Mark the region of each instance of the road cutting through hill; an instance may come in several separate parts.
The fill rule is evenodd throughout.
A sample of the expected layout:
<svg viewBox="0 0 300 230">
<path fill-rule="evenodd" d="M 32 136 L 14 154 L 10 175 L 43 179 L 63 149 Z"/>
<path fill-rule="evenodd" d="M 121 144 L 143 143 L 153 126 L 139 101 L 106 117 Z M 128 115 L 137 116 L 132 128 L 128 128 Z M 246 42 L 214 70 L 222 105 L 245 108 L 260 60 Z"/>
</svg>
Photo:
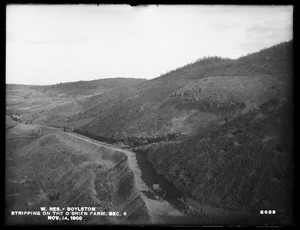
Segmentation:
<svg viewBox="0 0 300 230">
<path fill-rule="evenodd" d="M 134 176 L 135 187 L 147 208 L 150 219 L 150 224 L 197 225 L 207 223 L 215 223 L 216 219 L 225 221 L 232 213 L 226 210 L 212 209 L 209 207 L 195 206 L 194 201 L 190 201 L 187 196 L 187 206 L 178 199 L 184 195 L 176 189 L 174 185 L 165 179 L 160 175 L 158 175 L 147 160 L 145 155 L 116 147 L 116 146 L 98 141 L 76 133 L 64 133 L 64 134 L 96 146 L 111 150 L 116 153 L 124 153 L 127 157 L 127 163 Z M 166 197 L 162 200 L 158 200 L 149 192 L 149 188 L 151 188 L 154 183 L 160 184 L 163 190 L 167 191 Z M 187 212 L 189 208 L 202 210 L 200 215 L 195 212 L 195 210 L 188 214 Z M 111 164 L 111 162 L 104 162 L 103 160 L 102 164 Z M 212 214 L 211 218 L 208 214 Z M 113 164 L 109 166 L 114 167 Z"/>
<path fill-rule="evenodd" d="M 148 198 L 144 193 L 149 191 L 149 189 L 145 182 L 142 179 L 142 173 L 137 161 L 135 153 L 130 151 L 118 148 L 109 144 L 100 142 L 78 134 L 72 133 L 67 133 L 76 138 L 83 140 L 92 144 L 107 148 L 114 151 L 120 152 L 126 155 L 129 167 L 134 174 L 135 185 L 138 190 L 148 209 L 151 223 L 169 223 L 178 222 L 178 220 L 182 221 L 182 219 L 185 219 L 185 215 L 172 206 L 167 200 L 160 201 Z"/>
<path fill-rule="evenodd" d="M 70 135 L 77 138 L 98 146 L 106 148 L 114 151 L 124 153 L 127 157 L 127 161 L 130 169 L 134 174 L 135 185 L 140 194 L 140 196 L 147 206 L 151 224 L 167 224 L 188 225 L 219 224 L 221 223 L 226 225 L 235 222 L 243 224 L 248 224 L 255 220 L 260 223 L 266 222 L 266 217 L 259 214 L 259 209 L 257 212 L 242 210 L 238 211 L 230 210 L 225 210 L 221 208 L 204 205 L 196 201 L 189 197 L 186 197 L 186 204 L 189 206 L 184 206 L 182 202 L 177 199 L 183 195 L 169 181 L 165 180 L 162 176 L 157 174 L 143 154 L 137 153 L 127 150 L 119 148 L 113 145 L 97 141 L 76 133 L 67 133 Z M 149 195 L 149 187 L 151 187 L 153 183 L 159 183 L 164 190 L 166 190 L 168 195 L 161 201 L 157 200 Z M 275 222 L 276 216 L 267 217 L 268 221 Z M 282 219 L 285 221 L 286 217 L 279 214 Z M 193 212 L 187 213 L 188 208 Z"/>
</svg>

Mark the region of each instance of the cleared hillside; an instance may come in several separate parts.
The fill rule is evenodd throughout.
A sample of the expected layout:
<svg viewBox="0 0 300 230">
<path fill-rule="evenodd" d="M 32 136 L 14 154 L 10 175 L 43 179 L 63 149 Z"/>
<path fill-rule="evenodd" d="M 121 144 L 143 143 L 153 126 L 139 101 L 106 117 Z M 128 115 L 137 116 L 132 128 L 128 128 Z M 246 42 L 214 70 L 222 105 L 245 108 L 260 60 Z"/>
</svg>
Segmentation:
<svg viewBox="0 0 300 230">
<path fill-rule="evenodd" d="M 31 89 L 35 89 L 40 90 L 50 96 L 57 96 L 74 97 L 91 96 L 103 93 L 121 87 L 126 87 L 143 82 L 146 79 L 124 78 L 111 78 L 107 79 L 103 79 L 88 81 L 82 81 L 65 83 L 61 83 L 53 85 L 45 86 L 30 86 Z"/>
<path fill-rule="evenodd" d="M 81 101 L 75 112 L 65 117 L 64 112 L 74 109 L 74 103 L 59 107 L 45 122 L 53 121 L 59 125 L 69 125 L 79 129 L 80 131 L 128 142 L 128 138 L 164 138 L 168 135 L 186 136 L 195 134 L 200 130 L 223 123 L 227 119 L 231 119 L 237 116 L 248 112 L 266 102 L 292 100 L 292 42 L 287 42 L 235 60 L 231 60 L 216 58 L 209 58 L 171 72 L 165 75 L 150 81 L 146 81 L 126 88 L 119 88 Z"/>
<path fill-rule="evenodd" d="M 293 61 L 292 56 L 293 42 L 289 41 L 234 60 L 224 59 L 216 57 L 203 59 L 173 71 L 153 80 L 147 81 L 136 79 L 108 79 L 86 82 L 65 83 L 52 86 L 35 87 L 35 91 L 52 98 L 50 103 L 47 99 L 43 106 L 48 106 L 52 103 L 51 109 L 30 111 L 24 120 L 32 123 L 51 124 L 59 127 L 66 125 L 74 127 L 82 132 L 109 138 L 128 143 L 132 139 L 136 138 L 149 139 L 166 139 L 168 135 L 183 136 L 195 135 L 198 131 L 223 123 L 227 119 L 232 119 L 238 115 L 246 113 L 266 102 L 292 100 Z M 29 94 L 24 96 L 24 102 L 15 105 L 15 109 L 23 103 L 28 110 L 40 102 L 30 103 L 30 99 L 36 100 L 42 97 Z M 55 103 L 59 100 L 63 103 Z"/>
<path fill-rule="evenodd" d="M 58 108 L 60 109 L 56 116 L 61 120 L 65 121 L 69 117 L 86 109 L 85 106 L 81 109 L 81 101 L 87 98 L 121 88 L 128 88 L 134 85 L 146 81 L 142 79 L 115 78 L 113 79 L 103 79 L 92 81 L 84 81 L 44 86 L 23 85 L 7 84 L 6 87 L 6 114 L 23 113 L 22 121 L 29 123 L 41 124 L 43 119 L 47 118 L 51 121 L 46 124 L 51 124 L 52 117 L 51 117 L 53 109 Z"/>
</svg>

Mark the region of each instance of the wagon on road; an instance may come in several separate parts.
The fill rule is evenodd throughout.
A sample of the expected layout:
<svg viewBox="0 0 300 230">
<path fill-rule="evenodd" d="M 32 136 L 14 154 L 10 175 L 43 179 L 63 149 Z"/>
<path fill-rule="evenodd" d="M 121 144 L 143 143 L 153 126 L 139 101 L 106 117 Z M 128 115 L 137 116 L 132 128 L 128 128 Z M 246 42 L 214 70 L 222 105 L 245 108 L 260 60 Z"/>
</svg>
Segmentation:
<svg viewBox="0 0 300 230">
<path fill-rule="evenodd" d="M 154 191 L 162 191 L 162 190 L 159 184 L 153 184 L 152 186 Z"/>
<path fill-rule="evenodd" d="M 63 128 L 64 132 L 73 132 L 74 130 L 74 128 L 66 127 L 66 126 Z"/>
<path fill-rule="evenodd" d="M 153 184 L 152 186 L 154 194 L 157 200 L 158 199 L 160 200 L 163 201 L 163 199 L 166 195 L 166 191 L 163 190 L 159 184 Z"/>
</svg>

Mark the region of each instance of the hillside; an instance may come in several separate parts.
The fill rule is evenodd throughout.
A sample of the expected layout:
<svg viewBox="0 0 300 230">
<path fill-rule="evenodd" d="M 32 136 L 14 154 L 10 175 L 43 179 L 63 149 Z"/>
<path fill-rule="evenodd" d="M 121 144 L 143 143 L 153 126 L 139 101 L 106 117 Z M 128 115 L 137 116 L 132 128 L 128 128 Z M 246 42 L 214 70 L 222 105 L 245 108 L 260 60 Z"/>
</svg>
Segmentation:
<svg viewBox="0 0 300 230">
<path fill-rule="evenodd" d="M 181 142 L 159 144 L 135 148 L 140 153 L 147 154 L 147 158 L 152 164 L 157 172 L 173 183 L 185 194 L 192 197 L 202 203 L 233 210 L 250 210 L 255 211 L 263 209 L 275 209 L 278 213 L 291 214 L 293 210 L 293 177 L 294 173 L 293 150 L 293 119 L 291 106 L 287 103 L 280 104 L 262 105 L 259 110 L 255 110 L 233 120 Z"/>
<path fill-rule="evenodd" d="M 120 88 L 127 88 L 144 81 L 143 79 L 117 78 L 111 79 L 103 79 L 91 81 L 83 81 L 44 86 L 30 85 L 26 85 L 6 84 L 6 114 L 23 113 L 23 122 L 40 124 L 43 119 L 47 118 L 51 119 L 52 109 L 59 108 L 62 115 L 60 118 L 68 117 L 68 114 L 73 114 L 73 111 L 81 111 L 72 105 L 81 103 L 84 99 Z M 62 109 L 66 105 L 73 108 L 71 109 Z M 51 124 L 52 122 L 47 123 Z"/>
<path fill-rule="evenodd" d="M 115 218 L 107 216 L 83 216 L 82 220 L 75 224 L 92 224 L 104 225 L 121 223 L 132 224 L 150 223 L 148 209 L 140 194 L 139 188 L 135 185 L 135 177 L 128 157 L 119 151 L 105 147 L 65 133 L 61 130 L 45 126 L 36 125 L 16 124 L 12 127 L 12 121 L 7 116 L 6 143 L 6 197 L 6 223 L 12 225 L 28 224 L 33 225 L 55 224 L 66 225 L 74 224 L 72 221 L 49 221 L 46 216 L 41 215 L 33 216 L 16 216 L 10 215 L 10 211 L 38 211 L 42 207 L 95 207 L 97 212 L 104 211 L 112 211 L 127 212 L 126 216 Z"/>
<path fill-rule="evenodd" d="M 291 41 L 289 42 L 285 42 L 262 50 L 239 58 L 235 60 L 231 59 L 225 59 L 217 57 L 211 57 L 200 59 L 194 63 L 189 64 L 168 73 L 163 76 L 156 78 L 156 80 L 177 79 L 198 79 L 207 77 L 212 76 L 224 76 L 241 75 L 245 76 L 260 75 L 276 75 L 280 77 L 281 75 L 285 75 L 292 70 L 293 66 L 293 42 Z"/>
<path fill-rule="evenodd" d="M 60 106 L 47 115 L 43 122 L 48 123 L 52 122 L 58 126 L 68 125 L 73 126 L 82 132 L 103 136 L 127 143 L 132 139 L 142 139 L 146 141 L 157 139 L 165 139 L 172 136 L 184 137 L 194 135 L 201 130 L 223 123 L 240 115 L 245 114 L 265 103 L 275 101 L 279 102 L 292 99 L 292 42 L 287 42 L 235 60 L 215 58 L 207 58 L 173 71 L 156 79 L 139 83 L 129 87 L 120 88 L 98 95 L 84 99 L 76 103 L 71 103 Z"/>
<path fill-rule="evenodd" d="M 126 87 L 143 82 L 146 79 L 123 78 L 111 78 L 107 79 L 103 79 L 88 81 L 82 81 L 65 83 L 61 83 L 53 85 L 45 86 L 30 86 L 31 89 L 37 89 L 42 91 L 50 96 L 57 96 L 74 97 L 91 96 L 99 94 L 121 87 Z"/>
<path fill-rule="evenodd" d="M 146 79 L 124 78 L 111 78 L 107 79 L 103 79 L 88 81 L 82 81 L 62 83 L 51 85 L 32 85 L 10 84 L 6 84 L 6 90 L 10 91 L 17 90 L 33 90 L 38 91 L 45 94 L 50 97 L 71 97 L 75 98 L 79 97 L 82 98 L 86 96 L 91 96 L 103 93 L 121 87 L 126 87 L 143 82 Z"/>
<path fill-rule="evenodd" d="M 179 190 L 203 204 L 234 210 L 250 210 L 254 212 L 261 209 L 276 209 L 278 213 L 289 215 L 292 211 L 292 183 L 293 179 L 292 140 L 293 133 L 292 104 L 292 81 L 293 75 L 292 42 L 287 42 L 235 60 L 208 58 L 176 70 L 153 80 L 141 83 L 129 89 L 114 91 L 86 99 L 85 103 L 85 113 L 71 117 L 69 123 L 85 134 L 92 134 L 134 146 L 144 145 L 154 142 L 164 141 L 148 147 L 140 147 L 136 150 L 147 154 L 149 160 L 157 172 L 173 183 Z M 79 125 L 76 121 L 81 121 L 84 117 L 93 119 Z"/>
<path fill-rule="evenodd" d="M 152 80 L 130 79 L 109 79 L 86 82 L 76 82 L 45 86 L 8 85 L 6 101 L 7 147 L 7 174 L 12 181 L 8 181 L 7 194 L 22 193 L 16 207 L 11 204 L 15 209 L 34 208 L 43 205 L 75 205 L 95 203 L 101 208 L 129 208 L 133 218 L 148 222 L 147 208 L 151 220 L 167 222 L 165 218 L 170 217 L 178 221 L 184 219 L 186 214 L 166 203 L 151 199 L 147 200 L 141 191 L 147 192 L 147 187 L 157 182 L 150 178 L 147 185 L 141 186 L 139 199 L 133 183 L 133 171 L 136 185 L 140 183 L 136 178 L 141 178 L 141 170 L 129 168 L 138 165 L 137 161 L 129 162 L 134 153 L 122 154 L 130 151 L 115 146 L 131 147 L 145 167 L 151 165 L 143 172 L 155 172 L 160 179 L 186 197 L 189 216 L 215 219 L 216 215 L 210 214 L 218 210 L 229 215 L 217 214 L 226 220 L 228 215 L 237 221 L 241 216 L 235 214 L 245 212 L 247 217 L 254 216 L 253 224 L 260 217 L 259 210 L 275 210 L 279 214 L 272 217 L 278 221 L 269 220 L 268 224 L 283 221 L 282 216 L 286 217 L 284 224 L 292 224 L 294 165 L 292 154 L 293 150 L 293 42 L 289 41 L 234 60 L 215 57 L 205 58 L 170 72 Z M 95 145 L 87 137 L 115 144 L 107 150 L 99 143 Z M 8 114 L 22 113 L 22 123 L 14 122 Z M 68 126 L 75 128 L 75 133 L 63 133 L 61 127 Z M 45 133 L 40 136 L 39 128 L 45 128 Z M 267 216 L 261 216 L 261 223 L 265 223 Z M 102 218 L 101 224 L 108 223 L 108 219 Z M 95 219 L 85 223 L 94 223 Z"/>
</svg>

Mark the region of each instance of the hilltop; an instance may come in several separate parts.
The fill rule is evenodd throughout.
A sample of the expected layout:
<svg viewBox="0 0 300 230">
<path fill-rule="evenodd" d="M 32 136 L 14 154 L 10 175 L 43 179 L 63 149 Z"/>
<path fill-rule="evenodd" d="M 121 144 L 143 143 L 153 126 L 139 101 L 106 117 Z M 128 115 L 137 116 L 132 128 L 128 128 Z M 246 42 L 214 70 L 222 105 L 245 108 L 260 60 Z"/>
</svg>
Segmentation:
<svg viewBox="0 0 300 230">
<path fill-rule="evenodd" d="M 208 57 L 200 59 L 195 62 L 176 69 L 156 79 L 157 80 L 163 80 L 170 79 L 168 80 L 181 79 L 199 79 L 212 76 L 230 76 L 234 75 L 236 76 L 241 75 L 245 76 L 260 75 L 274 75 L 278 76 L 285 75 L 293 69 L 293 41 L 289 42 L 284 42 L 269 48 L 263 49 L 260 51 L 246 55 L 235 60 L 226 58 L 216 57 Z"/>
<path fill-rule="evenodd" d="M 74 98 L 80 96 L 80 97 L 97 95 L 107 91 L 115 89 L 119 87 L 127 87 L 145 81 L 145 79 L 127 78 L 111 78 L 107 79 L 102 79 L 87 81 L 82 81 L 61 83 L 50 85 L 37 85 L 7 84 L 6 86 L 7 90 L 16 90 L 20 89 L 31 90 L 36 90 L 46 94 L 50 97 L 72 97 Z"/>
<path fill-rule="evenodd" d="M 123 87 L 111 90 L 102 94 L 93 96 L 77 102 L 58 107 L 46 116 L 45 122 L 52 122 L 59 126 L 70 125 L 82 132 L 128 142 L 128 138 L 135 139 L 165 139 L 169 136 L 190 136 L 210 127 L 221 124 L 242 114 L 247 113 L 265 103 L 274 101 L 279 102 L 292 99 L 292 49 L 293 41 L 271 47 L 235 60 L 216 58 L 206 58 L 173 71 L 153 80 L 146 81 L 127 87 Z"/>
<path fill-rule="evenodd" d="M 102 94 L 123 87 L 127 88 L 135 84 L 145 81 L 144 79 L 124 78 L 113 78 L 111 79 L 102 79 L 90 81 L 82 81 L 65 83 L 61 83 L 53 85 L 29 85 L 7 84 L 6 87 L 6 102 L 7 100 L 6 109 L 7 114 L 18 113 L 23 113 L 23 121 L 30 123 L 40 123 L 40 120 L 45 118 L 51 116 L 51 111 L 56 108 L 60 108 L 60 106 L 69 105 L 93 96 Z M 59 111 L 63 114 L 67 114 L 72 111 L 63 110 Z"/>
<path fill-rule="evenodd" d="M 223 123 L 257 108 L 263 104 L 276 101 L 280 102 L 292 99 L 292 53 L 293 41 L 280 44 L 234 60 L 215 57 L 202 59 L 173 71 L 153 80 L 129 79 L 106 79 L 94 81 L 66 83 L 43 87 L 33 86 L 28 88 L 38 94 L 40 99 L 44 95 L 62 103 L 57 103 L 49 109 L 36 109 L 34 114 L 31 110 L 23 119 L 30 123 L 50 124 L 60 127 L 67 125 L 76 128 L 79 132 L 109 139 L 127 144 L 133 140 L 143 143 L 147 142 L 192 136 L 204 130 Z M 49 106 L 45 102 L 43 106 Z M 25 98 L 26 103 L 30 100 Z"/>
<path fill-rule="evenodd" d="M 47 86 L 36 86 L 38 87 L 31 86 L 30 89 L 39 89 L 51 96 L 59 95 L 68 97 L 87 96 L 92 96 L 96 95 L 121 87 L 126 87 L 143 82 L 146 79 L 124 78 L 111 78 L 107 79 L 101 79 L 89 81 L 82 81 L 63 83 Z"/>
</svg>

